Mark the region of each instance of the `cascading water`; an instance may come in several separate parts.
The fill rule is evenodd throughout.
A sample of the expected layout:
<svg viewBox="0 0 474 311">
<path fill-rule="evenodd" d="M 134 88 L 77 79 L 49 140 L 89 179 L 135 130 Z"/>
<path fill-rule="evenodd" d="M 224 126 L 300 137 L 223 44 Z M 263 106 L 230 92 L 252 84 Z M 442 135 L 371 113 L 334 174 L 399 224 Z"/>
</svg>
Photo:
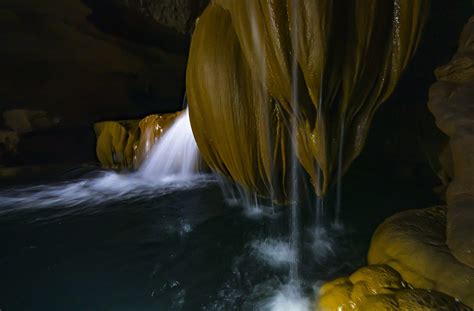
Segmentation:
<svg viewBox="0 0 474 311">
<path fill-rule="evenodd" d="M 290 245 L 295 255 L 294 261 L 290 265 L 290 283 L 299 288 L 299 245 L 300 241 L 299 214 L 298 198 L 299 180 L 298 167 L 299 163 L 296 154 L 296 150 L 298 150 L 298 146 L 294 146 L 294 151 L 291 156 L 291 179 L 290 200 L 291 208 L 290 231 Z M 295 15 L 297 11 L 298 1 L 294 0 L 292 2 L 293 22 L 291 26 L 295 34 L 292 42 L 293 56 L 291 67 L 292 83 L 291 105 L 292 109 L 291 128 L 292 141 L 297 144 L 297 126 L 299 112 L 298 75 L 298 60 L 297 62 L 298 48 L 297 36 L 298 28 L 298 19 Z"/>
<path fill-rule="evenodd" d="M 194 138 L 190 122 L 188 109 L 186 109 L 175 121 L 171 127 L 166 132 L 155 144 L 151 150 L 147 158 L 139 169 L 138 174 L 145 179 L 166 181 L 169 180 L 185 180 L 190 178 L 196 171 L 199 151 Z"/>
</svg>

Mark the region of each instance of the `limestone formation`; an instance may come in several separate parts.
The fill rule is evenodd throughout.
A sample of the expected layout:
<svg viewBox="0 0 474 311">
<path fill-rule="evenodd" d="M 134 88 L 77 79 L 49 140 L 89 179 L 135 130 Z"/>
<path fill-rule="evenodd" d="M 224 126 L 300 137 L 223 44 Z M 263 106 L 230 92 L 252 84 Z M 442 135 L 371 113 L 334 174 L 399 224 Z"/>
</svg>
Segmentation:
<svg viewBox="0 0 474 311">
<path fill-rule="evenodd" d="M 112 169 L 133 168 L 134 156 L 134 147 L 139 139 L 139 134 L 138 121 L 106 121 L 95 124 L 94 128 L 97 138 L 96 153 L 99 160 L 103 167 Z"/>
<path fill-rule="evenodd" d="M 450 63 L 437 69 L 435 73 L 439 81 L 433 85 L 430 91 L 429 107 L 435 117 L 438 126 L 450 139 L 449 143 L 450 151 L 453 162 L 453 181 L 449 184 L 446 196 L 448 205 L 447 220 L 447 243 L 455 258 L 474 269 L 474 17 L 472 17 L 465 27 L 460 39 L 458 51 Z"/>
<path fill-rule="evenodd" d="M 398 271 L 404 279 L 416 288 L 420 288 L 440 291 L 458 299 L 469 306 L 474 307 L 474 269 L 457 260 L 446 243 L 446 207 L 434 207 L 421 210 L 410 210 L 394 215 L 381 224 L 373 236 L 368 256 L 368 264 L 386 264 Z"/>
<path fill-rule="evenodd" d="M 433 300 L 434 304 L 421 310 L 472 310 L 474 306 L 474 100 L 474 16 L 465 27 L 460 40 L 458 51 L 450 63 L 436 70 L 437 81 L 430 90 L 428 106 L 435 117 L 437 125 L 449 138 L 449 144 L 440 155 L 440 159 L 443 181 L 449 183 L 446 195 L 447 206 L 432 207 L 420 210 L 410 210 L 399 213 L 389 218 L 379 226 L 373 236 L 368 256 L 368 264 L 388 266 L 397 271 L 405 281 L 415 288 L 445 293 L 459 300 L 467 306 L 453 305 L 453 301 L 446 298 Z M 356 305 L 357 283 L 345 278 L 326 284 L 322 290 L 321 306 L 329 306 L 328 310 L 334 307 Z M 380 310 L 419 310 L 415 307 L 403 309 L 401 304 L 395 306 L 393 296 L 383 295 L 365 300 L 378 303 L 369 308 Z M 365 279 L 370 278 L 373 273 L 370 267 L 359 270 Z M 402 292 L 418 295 L 419 291 L 403 290 Z"/>
<path fill-rule="evenodd" d="M 157 114 L 148 116 L 141 120 L 113 121 L 107 121 L 96 123 L 94 127 L 97 139 L 96 148 L 97 157 L 103 167 L 115 169 L 137 169 L 147 156 L 154 144 L 172 123 L 181 112 L 173 113 L 157 115 Z"/>
<path fill-rule="evenodd" d="M 315 310 L 324 311 L 343 311 L 347 310 L 360 311 L 372 311 L 376 310 L 381 311 L 437 311 L 441 310 L 460 311 L 467 311 L 471 310 L 469 307 L 442 293 L 435 291 L 413 288 L 409 283 L 405 282 L 398 272 L 386 265 L 375 265 L 361 268 L 349 277 L 340 278 L 326 284 L 320 289 L 320 296 Z"/>
<path fill-rule="evenodd" d="M 148 116 L 143 119 L 139 122 L 138 126 L 140 130 L 140 136 L 139 140 L 136 145 L 135 151 L 134 162 L 134 167 L 138 168 L 143 161 L 145 160 L 151 149 L 158 139 L 163 135 L 166 130 L 180 114 L 180 112 L 176 113 L 162 114 L 160 115 L 156 114 Z"/>
<path fill-rule="evenodd" d="M 187 88 L 192 126 L 201 154 L 212 169 L 239 183 L 246 188 L 266 195 L 285 194 L 290 176 L 292 149 L 296 154 L 299 162 L 308 174 L 316 192 L 323 196 L 339 174 L 344 172 L 361 151 L 375 111 L 391 94 L 416 49 L 428 10 L 429 0 L 364 1 L 218 0 L 210 4 L 198 21 L 192 40 L 187 73 Z"/>
</svg>

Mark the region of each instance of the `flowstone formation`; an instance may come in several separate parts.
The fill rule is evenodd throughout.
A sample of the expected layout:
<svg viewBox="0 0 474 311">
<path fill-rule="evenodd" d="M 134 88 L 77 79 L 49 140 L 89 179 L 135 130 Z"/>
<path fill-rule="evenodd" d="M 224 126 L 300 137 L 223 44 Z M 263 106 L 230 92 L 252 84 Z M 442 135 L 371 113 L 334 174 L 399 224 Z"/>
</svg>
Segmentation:
<svg viewBox="0 0 474 311">
<path fill-rule="evenodd" d="M 138 168 L 145 159 L 156 141 L 162 136 L 181 112 L 174 113 L 150 115 L 141 120 L 107 121 L 96 123 L 94 129 L 97 137 L 96 152 L 98 158 L 101 164 L 104 168 L 120 169 L 129 169 Z"/>
<path fill-rule="evenodd" d="M 317 194 L 324 195 L 333 181 L 345 171 L 361 151 L 375 111 L 392 93 L 402 73 L 416 49 L 428 10 L 430 0 L 360 1 L 228 0 L 217 0 L 210 4 L 198 21 L 192 40 L 187 73 L 187 89 L 192 127 L 202 156 L 212 169 L 239 183 L 247 189 L 266 195 L 285 197 L 290 176 L 292 152 L 296 153 L 299 162 L 309 176 Z"/>
<path fill-rule="evenodd" d="M 447 294 L 460 300 L 469 306 L 474 307 L 474 270 L 456 259 L 446 243 L 446 207 L 434 207 L 421 210 L 411 210 L 399 213 L 386 220 L 377 230 L 374 234 L 368 256 L 368 264 L 385 264 L 397 270 L 407 282 L 417 288 L 436 290 Z"/>
<path fill-rule="evenodd" d="M 440 154 L 441 162 L 446 180 L 450 180 L 445 197 L 448 205 L 416 210 L 410 210 L 399 213 L 389 218 L 379 226 L 373 236 L 368 256 L 368 263 L 372 265 L 359 270 L 365 279 L 371 279 L 373 267 L 384 266 L 396 270 L 399 276 L 414 288 L 441 292 L 457 299 L 467 306 L 441 304 L 423 308 L 404 308 L 384 305 L 373 310 L 472 310 L 474 306 L 474 100 L 474 16 L 465 27 L 460 39 L 458 51 L 450 63 L 437 69 L 435 73 L 438 80 L 430 90 L 428 106 L 435 117 L 437 125 L 449 138 L 448 149 Z M 320 307 L 324 310 L 337 310 L 355 302 L 354 297 L 359 297 L 352 275 L 349 282 L 346 278 L 327 283 L 320 291 Z M 370 301 L 381 304 L 394 299 L 383 295 L 371 295 Z M 424 293 L 408 288 L 404 290 L 416 297 Z"/>
<path fill-rule="evenodd" d="M 315 309 L 321 311 L 343 311 L 347 310 L 360 311 L 393 311 L 397 310 L 416 311 L 436 311 L 440 310 L 461 311 L 473 310 L 451 297 L 439 292 L 422 289 L 414 289 L 409 283 L 405 282 L 399 273 L 387 265 L 375 265 L 361 268 L 350 276 L 337 279 L 324 285 L 320 291 L 319 305 Z"/>
</svg>

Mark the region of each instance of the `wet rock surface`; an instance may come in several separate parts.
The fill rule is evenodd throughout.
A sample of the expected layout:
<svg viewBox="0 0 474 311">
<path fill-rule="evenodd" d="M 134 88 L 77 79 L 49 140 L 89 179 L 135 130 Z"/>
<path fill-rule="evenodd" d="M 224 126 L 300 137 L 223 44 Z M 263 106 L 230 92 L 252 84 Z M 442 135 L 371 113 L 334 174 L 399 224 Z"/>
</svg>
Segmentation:
<svg viewBox="0 0 474 311">
<path fill-rule="evenodd" d="M 96 146 L 96 154 L 103 168 L 120 169 L 137 169 L 145 159 L 156 141 L 161 137 L 180 113 L 179 113 L 159 114 L 150 115 L 140 120 L 107 121 L 96 123 L 94 127 L 97 139 Z"/>
<path fill-rule="evenodd" d="M 350 276 L 337 279 L 324 285 L 320 290 L 320 298 L 316 310 L 324 311 L 341 310 L 409 310 L 413 311 L 420 310 L 430 311 L 443 310 L 471 310 L 470 308 L 458 302 L 453 298 L 439 292 L 413 288 L 410 284 L 407 283 L 397 271 L 386 265 L 372 265 L 360 269 Z"/>
<path fill-rule="evenodd" d="M 474 269 L 457 260 L 446 243 L 446 214 L 449 207 L 434 207 L 421 210 L 411 210 L 399 213 L 387 219 L 377 230 L 373 236 L 368 256 L 368 264 L 386 264 L 398 271 L 405 280 L 415 287 L 436 290 L 448 294 L 460 300 L 470 306 L 474 306 Z"/>
</svg>

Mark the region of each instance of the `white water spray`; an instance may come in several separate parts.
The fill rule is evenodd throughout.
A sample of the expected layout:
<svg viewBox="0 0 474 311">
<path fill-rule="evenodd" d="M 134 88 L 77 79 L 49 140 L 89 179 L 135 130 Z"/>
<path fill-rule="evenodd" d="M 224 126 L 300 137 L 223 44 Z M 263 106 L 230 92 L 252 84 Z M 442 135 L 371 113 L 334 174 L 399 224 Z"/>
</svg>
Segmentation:
<svg viewBox="0 0 474 311">
<path fill-rule="evenodd" d="M 157 142 L 152 148 L 148 157 L 139 169 L 138 174 L 145 179 L 152 180 L 187 180 L 195 174 L 198 161 L 198 148 L 192 130 L 190 122 L 188 108 L 176 120 L 173 124 Z"/>
</svg>

